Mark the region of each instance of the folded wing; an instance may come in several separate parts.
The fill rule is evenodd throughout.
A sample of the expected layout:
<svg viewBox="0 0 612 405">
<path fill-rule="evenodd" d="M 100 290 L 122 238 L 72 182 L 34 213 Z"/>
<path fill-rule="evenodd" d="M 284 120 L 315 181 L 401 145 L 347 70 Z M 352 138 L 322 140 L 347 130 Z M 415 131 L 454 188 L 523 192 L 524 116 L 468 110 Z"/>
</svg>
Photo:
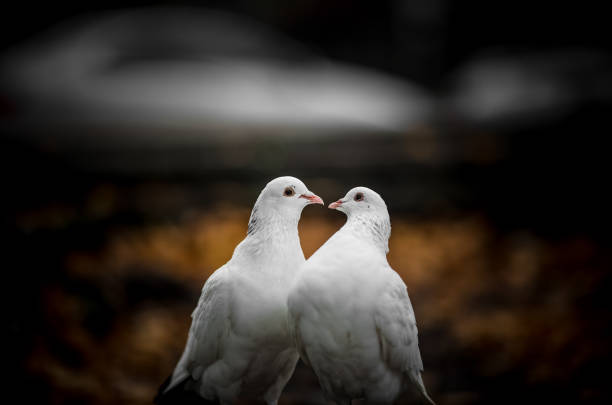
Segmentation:
<svg viewBox="0 0 612 405">
<path fill-rule="evenodd" d="M 376 329 L 381 350 L 382 359 L 391 369 L 406 375 L 411 383 L 429 403 L 434 404 L 427 393 L 421 377 L 423 365 L 418 345 L 418 331 L 415 317 L 411 302 L 405 285 L 397 273 L 391 270 L 390 282 L 380 297 L 374 314 Z"/>
<path fill-rule="evenodd" d="M 185 350 L 173 373 L 171 382 L 165 390 L 167 392 L 188 378 L 196 381 L 200 380 L 206 369 L 220 359 L 223 349 L 224 338 L 229 334 L 231 323 L 231 293 L 230 284 L 226 275 L 227 269 L 224 265 L 211 275 L 204 286 L 197 306 L 192 314 L 192 322 Z"/>
</svg>

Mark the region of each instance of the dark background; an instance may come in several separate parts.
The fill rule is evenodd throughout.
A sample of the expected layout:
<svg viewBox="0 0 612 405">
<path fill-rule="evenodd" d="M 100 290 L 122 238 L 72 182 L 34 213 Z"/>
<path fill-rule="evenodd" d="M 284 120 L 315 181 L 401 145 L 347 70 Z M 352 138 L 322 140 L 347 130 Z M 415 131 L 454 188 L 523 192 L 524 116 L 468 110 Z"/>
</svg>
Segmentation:
<svg viewBox="0 0 612 405">
<path fill-rule="evenodd" d="M 0 19 L 0 96 L 2 199 L 2 231 L 5 251 L 3 307 L 8 366 L 6 396 L 53 404 L 149 403 L 161 381 L 171 372 L 183 346 L 191 312 L 205 278 L 226 260 L 244 235 L 250 207 L 267 180 L 287 173 L 299 177 L 328 203 L 356 185 L 377 189 L 389 205 L 393 227 L 389 260 L 408 285 L 419 325 L 426 385 L 437 404 L 542 402 L 603 404 L 612 401 L 607 375 L 611 334 L 608 298 L 612 290 L 610 238 L 609 151 L 605 142 L 611 131 L 612 72 L 609 14 L 594 4 L 500 1 L 271 1 L 163 2 L 12 3 L 4 6 Z M 312 72 L 307 86 L 297 88 L 316 104 L 319 100 L 317 80 L 351 78 L 354 72 L 339 67 L 354 67 L 416 88 L 424 98 L 403 95 L 428 111 L 389 127 L 352 124 L 344 125 L 306 125 L 298 119 L 260 122 L 233 107 L 232 100 L 193 124 L 154 120 L 171 116 L 171 103 L 151 110 L 138 98 L 125 116 L 122 105 L 90 103 L 90 90 L 76 97 L 64 89 L 63 67 L 50 71 L 43 62 L 55 52 L 48 45 L 85 37 L 83 27 L 126 12 L 142 15 L 90 38 L 118 49 L 119 61 L 101 69 L 101 76 L 128 85 L 149 74 L 151 65 L 159 75 L 143 86 L 155 101 L 174 85 L 154 79 L 173 72 L 166 61 L 210 63 L 226 57 L 230 66 L 267 70 L 282 66 L 282 89 Z M 308 207 L 300 224 L 302 244 L 307 257 L 341 225 L 343 219 L 331 211 Z M 323 403 L 318 386 L 309 369 L 299 366 L 280 403 Z M 193 36 L 186 28 L 224 19 L 210 9 L 236 16 L 237 22 Z M 338 92 L 358 88 L 373 77 L 365 74 Z M 247 31 L 236 43 L 227 39 L 243 28 Z M 130 113 L 141 111 L 146 120 L 129 121 Z M 278 95 L 264 80 L 264 94 Z M 215 121 L 229 110 L 233 119 Z M 328 62 L 340 70 L 319 70 Z M 86 62 L 88 45 L 77 59 Z"/>
</svg>

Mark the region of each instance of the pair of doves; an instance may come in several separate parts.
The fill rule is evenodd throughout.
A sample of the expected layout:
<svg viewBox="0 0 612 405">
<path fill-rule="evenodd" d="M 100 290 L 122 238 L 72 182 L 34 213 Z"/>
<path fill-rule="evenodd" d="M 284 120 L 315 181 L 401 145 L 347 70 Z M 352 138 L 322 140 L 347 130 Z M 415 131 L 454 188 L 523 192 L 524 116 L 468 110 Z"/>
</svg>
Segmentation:
<svg viewBox="0 0 612 405">
<path fill-rule="evenodd" d="M 302 181 L 293 177 L 279 177 L 269 182 L 258 197 L 251 214 L 246 238 L 235 248 L 232 258 L 210 276 L 204 285 L 198 304 L 192 314 L 192 322 L 185 349 L 173 373 L 161 388 L 156 403 L 173 403 L 171 398 L 179 392 L 190 391 L 204 399 L 226 405 L 243 398 L 253 398 L 275 405 L 300 358 L 315 371 L 326 398 L 340 404 L 350 404 L 352 399 L 363 399 L 368 403 L 391 404 L 405 391 L 411 390 L 424 402 L 433 403 L 427 393 L 421 377 L 423 367 L 418 345 L 416 320 L 406 287 L 399 275 L 389 266 L 386 257 L 391 229 L 390 220 L 385 202 L 375 191 L 364 187 L 353 188 L 344 197 L 328 206 L 346 214 L 347 222 L 306 261 L 301 248 L 297 227 L 303 208 L 310 204 L 323 204 L 321 198 L 309 191 Z"/>
</svg>

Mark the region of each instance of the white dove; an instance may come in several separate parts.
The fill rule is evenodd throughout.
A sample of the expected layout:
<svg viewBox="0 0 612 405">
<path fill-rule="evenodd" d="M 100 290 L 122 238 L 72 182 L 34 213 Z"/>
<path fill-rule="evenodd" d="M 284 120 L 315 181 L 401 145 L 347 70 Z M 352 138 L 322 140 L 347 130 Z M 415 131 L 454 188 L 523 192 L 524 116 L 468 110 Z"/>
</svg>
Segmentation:
<svg viewBox="0 0 612 405">
<path fill-rule="evenodd" d="M 246 238 L 235 248 L 232 258 L 210 276 L 204 285 L 198 304 L 192 314 L 192 322 L 185 349 L 166 387 L 162 387 L 155 402 L 164 403 L 179 391 L 194 391 L 205 399 L 229 405 L 239 398 L 259 399 L 270 405 L 276 404 L 282 391 L 293 372 L 299 356 L 293 345 L 287 326 L 287 294 L 299 267 L 305 260 L 300 244 L 297 225 L 303 208 L 309 204 L 323 204 L 322 200 L 310 191 L 299 179 L 292 177 L 279 177 L 269 182 L 260 194 L 252 210 Z"/>
<path fill-rule="evenodd" d="M 288 297 L 289 326 L 301 358 L 314 369 L 325 395 L 340 404 L 350 404 L 352 399 L 365 399 L 368 403 L 391 404 L 406 390 L 411 389 L 423 400 L 433 404 L 425 389 L 421 376 L 423 367 L 418 345 L 416 320 L 406 287 L 399 275 L 389 265 L 386 258 L 391 228 L 387 207 L 379 194 L 365 187 L 356 187 L 348 192 L 345 197 L 331 204 L 328 208 L 340 210 L 347 215 L 347 223 L 315 252 L 301 268 Z"/>
</svg>

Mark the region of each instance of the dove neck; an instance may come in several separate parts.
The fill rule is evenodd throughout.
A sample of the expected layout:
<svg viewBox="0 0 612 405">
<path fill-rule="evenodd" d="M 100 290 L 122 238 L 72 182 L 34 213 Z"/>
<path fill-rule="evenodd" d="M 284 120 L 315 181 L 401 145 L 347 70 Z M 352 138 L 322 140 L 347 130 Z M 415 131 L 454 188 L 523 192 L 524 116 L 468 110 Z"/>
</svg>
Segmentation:
<svg viewBox="0 0 612 405">
<path fill-rule="evenodd" d="M 273 207 L 259 207 L 257 204 L 252 211 L 248 226 L 247 239 L 250 243 L 277 249 L 286 249 L 298 247 L 301 253 L 301 249 L 299 246 L 298 223 L 300 218 L 301 212 L 292 212 L 288 210 L 277 209 Z"/>
<path fill-rule="evenodd" d="M 249 224 L 247 237 L 236 247 L 232 259 L 237 263 L 242 263 L 237 268 L 245 269 L 251 274 L 256 274 L 260 277 L 270 277 L 267 281 L 284 285 L 288 285 L 300 264 L 305 260 L 300 244 L 298 233 L 299 214 L 293 215 L 272 210 L 268 211 L 254 207 Z"/>
<path fill-rule="evenodd" d="M 347 218 L 347 221 L 343 228 L 357 237 L 371 241 L 376 245 L 381 248 L 385 254 L 389 252 L 388 242 L 391 232 L 391 225 L 388 215 L 369 215 L 349 214 Z"/>
</svg>

